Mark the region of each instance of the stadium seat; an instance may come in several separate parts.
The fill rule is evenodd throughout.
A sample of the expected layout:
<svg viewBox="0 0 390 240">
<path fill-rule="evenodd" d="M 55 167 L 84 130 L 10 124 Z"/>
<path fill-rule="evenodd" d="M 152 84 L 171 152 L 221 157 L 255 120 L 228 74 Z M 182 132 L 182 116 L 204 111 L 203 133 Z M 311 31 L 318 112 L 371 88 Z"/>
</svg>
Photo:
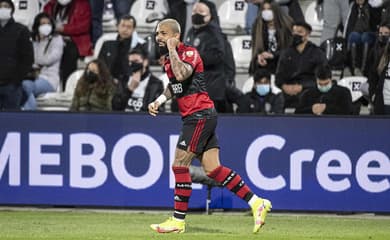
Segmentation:
<svg viewBox="0 0 390 240">
<path fill-rule="evenodd" d="M 316 7 L 316 3 L 317 2 L 313 1 L 307 7 L 305 11 L 305 21 L 311 25 L 313 30 L 311 35 L 314 36 L 320 36 L 323 28 L 323 20 L 320 21 L 318 18 L 317 12 L 315 8 Z"/>
<path fill-rule="evenodd" d="M 31 29 L 35 17 L 40 11 L 40 4 L 39 0 L 14 0 L 15 10 L 13 17 L 14 16 L 15 21 L 25 25 L 26 26 L 30 29 Z"/>
<path fill-rule="evenodd" d="M 137 31 L 139 32 L 146 33 L 150 33 L 154 29 L 157 24 L 157 20 L 149 23 L 146 20 L 147 17 L 154 14 L 161 15 L 165 15 L 168 11 L 168 6 L 166 0 L 136 0 L 133 4 L 130 11 L 130 15 L 134 16 L 136 18 L 137 24 Z"/>
<path fill-rule="evenodd" d="M 97 41 L 94 48 L 94 58 L 97 58 L 104 42 L 107 41 L 111 40 L 115 40 L 117 37 L 117 32 L 112 32 L 108 33 L 104 33 Z"/>
<path fill-rule="evenodd" d="M 362 83 L 363 84 L 367 82 L 367 78 L 362 76 L 351 76 L 349 77 L 345 77 L 341 79 L 338 81 L 338 85 L 348 88 L 350 90 L 352 97 L 352 102 L 359 100 L 359 98 L 363 96 L 363 92 L 361 90 Z"/>
<path fill-rule="evenodd" d="M 229 34 L 241 34 L 244 32 L 245 26 L 245 17 L 247 9 L 247 3 L 243 0 L 226 0 L 219 6 L 218 11 L 218 15 L 220 19 L 220 24 L 222 29 L 224 33 Z"/>
<path fill-rule="evenodd" d="M 250 35 L 244 35 L 240 36 L 237 36 L 231 39 L 230 42 L 232 47 L 234 59 L 235 60 L 236 68 L 248 68 L 251 60 L 252 49 L 251 48 L 252 41 Z"/>
<path fill-rule="evenodd" d="M 244 94 L 251 91 L 253 87 L 253 78 L 251 75 L 244 83 L 242 89 L 242 91 Z M 271 76 L 271 88 L 273 93 L 277 94 L 281 92 L 281 89 L 276 86 L 275 83 L 275 76 L 273 73 Z"/>
<path fill-rule="evenodd" d="M 114 13 L 113 6 L 112 2 L 109 0 L 105 0 L 105 4 L 103 12 L 103 23 L 102 21 L 103 31 L 105 32 L 109 32 L 116 31 L 116 21 Z"/>
<path fill-rule="evenodd" d="M 80 79 L 84 71 L 83 69 L 79 69 L 81 70 L 77 70 L 71 74 L 68 78 L 66 82 L 65 91 L 63 92 L 55 92 L 43 94 L 39 96 L 38 95 L 37 101 L 38 109 L 41 110 L 49 110 L 54 111 L 52 110 L 61 111 L 68 111 L 71 104 L 75 88 L 76 88 L 78 80 Z"/>
</svg>

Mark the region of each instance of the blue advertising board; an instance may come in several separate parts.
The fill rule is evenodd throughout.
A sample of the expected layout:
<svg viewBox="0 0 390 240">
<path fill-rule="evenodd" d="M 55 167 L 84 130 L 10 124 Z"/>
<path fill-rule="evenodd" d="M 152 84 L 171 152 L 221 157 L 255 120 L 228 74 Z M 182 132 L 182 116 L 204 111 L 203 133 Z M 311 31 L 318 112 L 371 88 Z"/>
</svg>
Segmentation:
<svg viewBox="0 0 390 240">
<path fill-rule="evenodd" d="M 2 112 L 0 120 L 0 205 L 61 205 L 117 207 L 171 207 L 173 203 L 173 193 L 174 179 L 170 171 L 182 119 L 176 115 L 161 115 L 156 117 L 140 114 L 117 114 L 42 112 Z M 364 118 L 279 116 L 235 116 L 220 116 L 217 130 L 220 146 L 220 158 L 223 164 L 238 172 L 255 193 L 271 200 L 275 210 L 308 211 L 390 212 L 390 118 Z M 212 208 L 237 209 L 247 208 L 247 204 L 226 190 L 216 187 L 212 191 Z M 205 207 L 206 187 L 193 183 L 193 194 L 189 204 L 192 209 Z"/>
</svg>

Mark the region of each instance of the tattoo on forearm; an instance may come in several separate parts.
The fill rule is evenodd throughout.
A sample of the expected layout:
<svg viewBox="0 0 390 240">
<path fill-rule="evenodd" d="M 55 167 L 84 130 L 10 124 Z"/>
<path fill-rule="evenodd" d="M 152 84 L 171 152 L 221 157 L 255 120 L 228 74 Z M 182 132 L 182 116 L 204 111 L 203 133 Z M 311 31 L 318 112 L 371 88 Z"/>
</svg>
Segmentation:
<svg viewBox="0 0 390 240">
<path fill-rule="evenodd" d="M 169 53 L 169 55 L 171 63 L 171 67 L 173 72 L 175 76 L 178 81 L 182 81 L 186 79 L 190 76 L 191 76 L 193 70 L 191 66 L 188 64 L 180 60 L 176 50 L 170 50 Z"/>
</svg>

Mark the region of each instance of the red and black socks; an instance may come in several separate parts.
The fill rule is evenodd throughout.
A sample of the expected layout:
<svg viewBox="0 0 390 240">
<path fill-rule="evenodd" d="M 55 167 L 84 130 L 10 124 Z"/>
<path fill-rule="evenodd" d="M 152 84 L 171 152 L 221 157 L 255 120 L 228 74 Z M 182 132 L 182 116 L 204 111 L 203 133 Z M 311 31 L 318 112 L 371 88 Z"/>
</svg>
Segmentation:
<svg viewBox="0 0 390 240">
<path fill-rule="evenodd" d="M 174 202 L 174 215 L 173 213 L 174 218 L 180 220 L 184 220 L 188 209 L 188 205 L 192 190 L 192 182 L 190 174 L 189 169 L 188 167 L 174 167 L 176 166 L 172 167 L 174 173 L 175 179 Z"/>
</svg>

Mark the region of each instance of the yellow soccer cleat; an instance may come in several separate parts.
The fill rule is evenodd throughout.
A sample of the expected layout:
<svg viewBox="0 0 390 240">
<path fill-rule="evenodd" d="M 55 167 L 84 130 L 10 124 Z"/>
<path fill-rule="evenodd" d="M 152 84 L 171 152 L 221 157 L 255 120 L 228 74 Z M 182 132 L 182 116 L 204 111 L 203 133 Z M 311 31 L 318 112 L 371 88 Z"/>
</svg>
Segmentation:
<svg viewBox="0 0 390 240">
<path fill-rule="evenodd" d="M 169 217 L 165 222 L 158 224 L 151 224 L 150 227 L 155 231 L 159 233 L 184 233 L 185 231 L 185 222 L 183 221 L 179 221 L 173 218 L 174 217 Z"/>
<path fill-rule="evenodd" d="M 270 201 L 266 199 L 262 199 L 261 198 L 257 199 L 252 208 L 252 212 L 254 219 L 254 224 L 253 233 L 255 233 L 259 232 L 260 228 L 265 224 L 265 220 L 268 212 L 271 211 L 272 206 Z"/>
</svg>

